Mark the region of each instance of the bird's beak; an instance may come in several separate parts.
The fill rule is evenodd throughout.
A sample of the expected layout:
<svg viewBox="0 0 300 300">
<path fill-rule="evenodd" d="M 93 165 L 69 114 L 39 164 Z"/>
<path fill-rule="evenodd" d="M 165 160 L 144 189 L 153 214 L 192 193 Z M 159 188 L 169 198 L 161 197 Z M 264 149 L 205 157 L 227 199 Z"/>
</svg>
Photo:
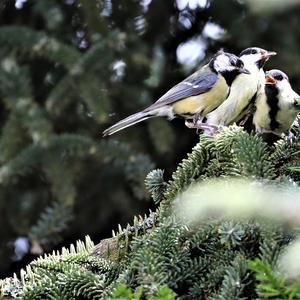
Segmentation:
<svg viewBox="0 0 300 300">
<path fill-rule="evenodd" d="M 278 54 L 277 53 L 273 51 L 267 51 L 261 54 L 261 58 L 266 61 L 268 60 L 270 56 L 274 56 Z"/>
<path fill-rule="evenodd" d="M 270 75 L 266 75 L 265 80 L 265 84 L 270 85 L 276 85 L 276 80 Z"/>
<path fill-rule="evenodd" d="M 295 98 L 294 101 L 294 107 L 298 110 L 300 110 L 300 98 Z"/>
<path fill-rule="evenodd" d="M 239 67 L 239 72 L 242 73 L 247 74 L 251 74 L 251 72 L 247 69 L 244 67 L 240 68 Z"/>
</svg>

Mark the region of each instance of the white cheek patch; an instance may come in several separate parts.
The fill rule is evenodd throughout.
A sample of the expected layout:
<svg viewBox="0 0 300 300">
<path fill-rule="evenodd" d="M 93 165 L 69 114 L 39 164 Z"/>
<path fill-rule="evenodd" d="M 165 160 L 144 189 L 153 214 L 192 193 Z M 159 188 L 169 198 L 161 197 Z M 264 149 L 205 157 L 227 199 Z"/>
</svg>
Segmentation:
<svg viewBox="0 0 300 300">
<path fill-rule="evenodd" d="M 287 102 L 293 102 L 293 98 L 294 92 L 288 80 L 285 79 L 281 81 L 277 81 L 277 87 L 280 92 L 280 93 Z"/>
<path fill-rule="evenodd" d="M 242 57 L 240 57 L 245 64 L 245 65 L 250 63 L 253 64 L 254 64 L 261 59 L 261 55 L 259 54 L 251 54 L 247 55 L 243 55 Z"/>
<path fill-rule="evenodd" d="M 222 54 L 222 55 L 217 56 L 216 61 L 215 59 L 214 65 L 217 71 L 222 71 L 230 69 L 227 67 L 231 65 L 230 64 L 228 56 Z"/>
<path fill-rule="evenodd" d="M 292 89 L 290 83 L 285 79 L 277 82 L 278 88 L 282 91 L 286 90 L 290 90 Z"/>
</svg>

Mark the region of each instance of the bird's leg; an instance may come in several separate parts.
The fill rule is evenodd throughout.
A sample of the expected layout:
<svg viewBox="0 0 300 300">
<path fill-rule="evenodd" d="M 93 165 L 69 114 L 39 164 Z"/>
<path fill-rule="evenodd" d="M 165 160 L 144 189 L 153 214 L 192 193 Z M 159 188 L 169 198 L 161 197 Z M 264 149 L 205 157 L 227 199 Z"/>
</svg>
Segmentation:
<svg viewBox="0 0 300 300">
<path fill-rule="evenodd" d="M 192 121 L 187 120 L 186 119 L 185 124 L 188 128 L 192 129 L 196 128 L 197 130 L 197 135 L 199 132 L 199 130 L 203 130 L 206 135 L 214 135 L 219 132 L 222 127 L 223 126 L 210 125 L 202 122 L 204 118 L 200 112 L 194 114 L 193 119 Z"/>
<path fill-rule="evenodd" d="M 249 113 L 245 115 L 244 119 L 241 120 L 238 124 L 238 126 L 243 127 L 246 123 L 252 114 L 250 113 Z"/>
<path fill-rule="evenodd" d="M 259 134 L 263 134 L 265 132 L 262 128 L 258 127 L 260 128 L 256 128 L 256 133 Z"/>
<path fill-rule="evenodd" d="M 202 122 L 203 118 L 199 112 L 195 113 L 193 117 L 193 121 L 194 125 L 197 125 L 198 122 Z"/>
<path fill-rule="evenodd" d="M 193 121 L 185 120 L 185 126 L 189 128 L 189 129 L 193 129 L 196 128 L 196 127 Z"/>
<path fill-rule="evenodd" d="M 189 128 L 192 129 L 196 128 L 198 130 L 204 130 L 207 135 L 214 135 L 219 132 L 220 132 L 220 129 L 222 129 L 222 126 L 211 125 L 204 123 L 198 121 L 195 125 L 194 122 L 185 121 L 185 125 Z"/>
<path fill-rule="evenodd" d="M 292 143 L 296 140 L 295 136 L 289 129 L 288 134 L 289 135 L 285 135 L 285 140 L 286 138 L 287 142 Z"/>
<path fill-rule="evenodd" d="M 204 134 L 209 136 L 213 136 L 216 135 L 216 134 L 221 132 L 223 128 L 223 126 L 211 125 L 203 123 L 202 124 L 198 124 L 198 128 L 204 130 Z"/>
<path fill-rule="evenodd" d="M 246 126 L 245 125 L 251 117 L 252 116 L 254 115 L 255 111 L 255 106 L 252 104 L 247 110 L 245 114 L 243 119 L 238 122 L 238 126 L 242 127 Z"/>
<path fill-rule="evenodd" d="M 197 130 L 197 135 L 199 132 L 198 133 L 199 127 L 198 129 L 197 124 L 202 122 L 203 118 L 199 112 L 198 112 L 194 114 L 192 121 L 186 120 L 185 123 L 186 126 L 191 129 L 196 128 Z"/>
<path fill-rule="evenodd" d="M 197 129 L 196 130 L 196 134 L 200 134 L 199 131 L 199 129 L 202 129 L 198 127 L 198 124 L 203 124 L 202 122 L 204 118 L 201 114 L 202 113 L 198 112 L 196 113 L 195 113 L 193 118 L 193 122 Z"/>
</svg>

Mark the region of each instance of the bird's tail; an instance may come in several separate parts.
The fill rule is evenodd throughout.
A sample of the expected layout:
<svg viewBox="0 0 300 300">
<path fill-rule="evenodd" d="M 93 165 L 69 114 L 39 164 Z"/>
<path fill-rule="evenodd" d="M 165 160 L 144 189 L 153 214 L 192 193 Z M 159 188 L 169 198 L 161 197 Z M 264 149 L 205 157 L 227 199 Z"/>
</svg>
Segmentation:
<svg viewBox="0 0 300 300">
<path fill-rule="evenodd" d="M 144 112 L 142 111 L 129 116 L 126 118 L 122 120 L 105 130 L 104 129 L 103 135 L 104 137 L 110 135 L 111 135 L 123 129 L 133 125 L 142 121 L 150 118 L 156 116 L 148 112 Z"/>
</svg>

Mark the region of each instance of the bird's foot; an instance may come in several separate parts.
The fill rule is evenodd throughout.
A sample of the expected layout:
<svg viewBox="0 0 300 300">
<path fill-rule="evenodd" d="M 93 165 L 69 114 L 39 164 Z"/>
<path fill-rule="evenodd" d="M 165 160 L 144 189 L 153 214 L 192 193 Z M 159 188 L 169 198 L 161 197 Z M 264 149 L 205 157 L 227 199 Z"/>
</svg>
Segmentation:
<svg viewBox="0 0 300 300">
<path fill-rule="evenodd" d="M 192 129 L 196 128 L 198 133 L 198 130 L 203 130 L 205 135 L 213 136 L 221 131 L 222 131 L 223 126 L 210 125 L 205 123 L 199 122 L 199 121 L 196 123 L 189 121 L 185 121 L 185 125 L 189 128 Z"/>
<path fill-rule="evenodd" d="M 196 128 L 195 125 L 194 121 L 190 121 L 186 120 L 185 122 L 185 126 L 189 128 L 189 129 L 193 129 Z"/>
<path fill-rule="evenodd" d="M 284 136 L 284 138 L 287 142 L 291 144 L 296 141 L 296 138 L 294 134 L 290 131 L 289 131 L 287 135 Z"/>
<path fill-rule="evenodd" d="M 263 129 L 261 128 L 256 128 L 255 132 L 258 134 L 262 134 L 267 132 Z M 269 133 L 268 131 L 267 133 Z"/>
<path fill-rule="evenodd" d="M 198 125 L 196 124 L 202 124 L 202 122 L 204 118 L 201 114 L 202 113 L 199 112 L 195 113 L 193 118 L 193 122 L 196 127 L 194 128 L 197 128 L 196 131 L 197 134 L 200 134 L 200 129 L 202 128 L 198 128 Z"/>
<path fill-rule="evenodd" d="M 203 116 L 199 113 L 201 112 L 197 112 L 196 114 L 195 112 L 193 119 L 193 123 L 196 124 L 200 122 L 202 122 L 203 118 Z"/>
<path fill-rule="evenodd" d="M 253 114 L 246 114 L 246 115 L 238 124 L 238 126 L 243 127 L 244 127 L 244 126 L 252 115 Z"/>
<path fill-rule="evenodd" d="M 213 136 L 223 131 L 224 130 L 224 126 L 218 125 L 214 125 L 205 124 L 201 125 L 201 127 L 204 131 L 204 135 L 211 136 Z"/>
</svg>

